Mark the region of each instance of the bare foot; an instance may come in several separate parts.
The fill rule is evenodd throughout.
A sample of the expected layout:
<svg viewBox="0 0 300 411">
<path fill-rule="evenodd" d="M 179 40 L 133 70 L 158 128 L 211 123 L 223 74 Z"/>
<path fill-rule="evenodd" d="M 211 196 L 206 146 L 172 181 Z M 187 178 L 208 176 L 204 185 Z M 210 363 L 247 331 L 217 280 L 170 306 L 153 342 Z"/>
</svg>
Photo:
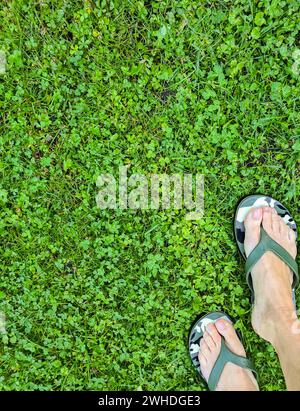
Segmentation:
<svg viewBox="0 0 300 411">
<path fill-rule="evenodd" d="M 215 324 L 209 323 L 200 342 L 199 360 L 202 374 L 207 382 L 212 369 L 219 355 L 221 348 L 221 334 L 224 338 L 227 346 L 235 354 L 246 357 L 245 351 L 232 325 L 227 321 L 223 319 L 218 319 Z M 232 363 L 227 363 L 224 368 L 216 388 L 216 391 L 258 391 L 258 386 L 253 374 L 250 370 L 242 368 Z"/>
<path fill-rule="evenodd" d="M 293 274 L 288 266 L 278 257 L 273 253 L 268 250 L 261 258 L 252 269 L 251 273 L 255 295 L 254 307 L 252 313 L 252 325 L 257 334 L 269 342 L 274 343 L 276 324 L 280 321 L 285 323 L 289 327 L 295 316 L 295 312 L 292 297 L 292 288 Z M 278 243 L 295 258 L 297 253 L 297 250 L 294 231 L 288 227 L 274 209 L 270 207 L 251 209 L 245 220 L 245 238 L 244 245 L 247 258 L 259 241 L 261 224 L 268 235 Z"/>
</svg>

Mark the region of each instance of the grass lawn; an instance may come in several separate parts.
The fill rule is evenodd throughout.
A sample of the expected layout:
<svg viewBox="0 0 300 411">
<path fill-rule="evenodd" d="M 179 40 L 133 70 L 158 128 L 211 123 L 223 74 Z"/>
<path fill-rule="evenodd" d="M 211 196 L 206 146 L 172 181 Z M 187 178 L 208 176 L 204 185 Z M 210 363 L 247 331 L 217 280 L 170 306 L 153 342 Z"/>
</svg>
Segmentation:
<svg viewBox="0 0 300 411">
<path fill-rule="evenodd" d="M 15 390 L 137 390 L 205 390 L 205 385 L 196 378 L 187 350 L 187 332 L 196 314 L 217 309 L 227 311 L 234 319 L 245 340 L 246 349 L 257 367 L 261 390 L 282 390 L 286 388 L 274 349 L 255 335 L 250 323 L 250 295 L 243 273 L 244 263 L 237 250 L 232 227 L 235 206 L 242 196 L 259 192 L 273 196 L 286 204 L 299 224 L 299 157 L 300 149 L 299 74 L 300 70 L 299 1 L 191 0 L 103 0 L 93 1 L 7 0 L 0 4 L 0 49 L 2 53 L 0 81 L 0 214 L 1 256 L 0 309 L 7 319 L 0 333 L 0 389 Z M 205 175 L 205 210 L 203 219 L 187 222 L 184 210 L 101 210 L 96 206 L 97 178 L 102 172 L 117 175 L 120 165 L 129 165 L 129 173 L 199 173 Z"/>
</svg>

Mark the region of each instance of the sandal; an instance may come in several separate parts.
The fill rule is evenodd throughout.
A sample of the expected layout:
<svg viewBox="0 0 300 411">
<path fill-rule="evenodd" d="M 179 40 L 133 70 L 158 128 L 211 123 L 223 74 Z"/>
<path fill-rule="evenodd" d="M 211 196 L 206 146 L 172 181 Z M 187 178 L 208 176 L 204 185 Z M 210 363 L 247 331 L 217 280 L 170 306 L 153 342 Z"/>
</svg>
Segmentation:
<svg viewBox="0 0 300 411">
<path fill-rule="evenodd" d="M 227 314 L 220 312 L 212 312 L 205 315 L 195 321 L 191 327 L 188 342 L 190 355 L 192 362 L 201 378 L 207 383 L 208 387 L 211 391 L 214 391 L 220 378 L 226 363 L 230 362 L 238 366 L 251 370 L 256 374 L 255 368 L 250 360 L 234 353 L 228 348 L 223 337 L 221 335 L 221 349 L 218 357 L 213 367 L 209 376 L 208 381 L 206 381 L 201 372 L 200 365 L 198 357 L 200 348 L 200 342 L 206 327 L 209 323 L 213 323 L 218 319 L 222 318 L 232 323 L 232 321 Z M 241 336 L 237 333 L 239 338 L 242 342 Z"/>
<path fill-rule="evenodd" d="M 246 262 L 245 267 L 246 279 L 252 294 L 251 297 L 251 302 L 254 303 L 254 293 L 251 274 L 252 268 L 267 251 L 271 251 L 289 266 L 293 273 L 293 282 L 292 286 L 293 292 L 293 299 L 295 304 L 295 289 L 299 283 L 298 268 L 296 261 L 285 249 L 269 236 L 261 225 L 261 234 L 259 243 L 257 245 L 247 258 L 246 256 L 244 247 L 245 231 L 244 221 L 250 209 L 254 207 L 264 207 L 268 206 L 274 208 L 278 214 L 283 220 L 295 233 L 297 239 L 297 227 L 295 222 L 287 208 L 283 206 L 280 202 L 268 196 L 258 195 L 250 195 L 241 200 L 237 207 L 234 220 L 234 231 L 236 240 L 239 250 Z"/>
</svg>

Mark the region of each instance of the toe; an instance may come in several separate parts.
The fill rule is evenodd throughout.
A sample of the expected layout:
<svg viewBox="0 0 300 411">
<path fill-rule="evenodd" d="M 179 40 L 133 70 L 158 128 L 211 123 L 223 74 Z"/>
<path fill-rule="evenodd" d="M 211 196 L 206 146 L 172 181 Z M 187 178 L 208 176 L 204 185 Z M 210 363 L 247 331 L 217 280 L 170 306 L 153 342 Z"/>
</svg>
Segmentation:
<svg viewBox="0 0 300 411">
<path fill-rule="evenodd" d="M 216 321 L 216 327 L 218 331 L 225 339 L 225 341 L 228 347 L 234 352 L 238 355 L 245 356 L 245 351 L 240 340 L 239 339 L 232 324 L 228 322 L 229 321 L 222 319 L 220 319 Z"/>
<path fill-rule="evenodd" d="M 279 221 L 279 225 L 280 225 L 279 229 L 280 233 L 282 233 L 288 240 L 289 236 L 289 228 L 288 226 L 280 216 L 278 214 Z"/>
<path fill-rule="evenodd" d="M 210 350 L 212 351 L 216 349 L 216 345 L 213 339 L 207 331 L 205 331 L 203 335 L 203 338 Z"/>
<path fill-rule="evenodd" d="M 246 217 L 244 222 L 246 229 L 248 228 L 252 228 L 261 224 L 262 216 L 262 208 L 252 208 L 248 213 Z"/>
<path fill-rule="evenodd" d="M 294 229 L 293 231 L 290 227 L 288 230 L 288 237 L 291 242 L 295 242 L 296 238 L 296 233 L 295 235 Z"/>
<path fill-rule="evenodd" d="M 259 241 L 260 235 L 260 227 L 262 219 L 263 213 L 263 209 L 261 208 L 253 208 L 248 213 L 244 222 L 245 228 L 245 239 L 244 243 L 245 251 L 246 255 L 248 256 L 255 247 Z"/>
<path fill-rule="evenodd" d="M 218 347 L 220 346 L 221 342 L 221 337 L 215 325 L 216 324 L 210 323 L 206 328 L 206 330 L 214 341 L 215 345 Z"/>
<path fill-rule="evenodd" d="M 290 247 L 289 251 L 293 258 L 296 258 L 297 252 L 296 233 L 292 229 L 288 227 L 286 234 L 288 243 L 289 241 Z"/>
<path fill-rule="evenodd" d="M 207 365 L 207 360 L 205 356 L 200 352 L 199 353 L 198 357 L 201 368 L 202 367 Z"/>
<path fill-rule="evenodd" d="M 277 213 L 275 209 L 272 209 L 271 212 L 271 218 L 272 230 L 275 235 L 279 235 L 280 234 L 281 226 L 281 218 Z"/>
<path fill-rule="evenodd" d="M 209 354 L 210 356 L 211 351 L 209 347 L 205 341 L 203 337 L 200 342 L 200 350 L 203 355 L 207 358 L 208 358 Z"/>
<path fill-rule="evenodd" d="M 265 207 L 263 211 L 263 215 L 262 222 L 263 227 L 268 234 L 271 234 L 272 230 L 272 215 L 271 208 L 269 207 Z"/>
</svg>

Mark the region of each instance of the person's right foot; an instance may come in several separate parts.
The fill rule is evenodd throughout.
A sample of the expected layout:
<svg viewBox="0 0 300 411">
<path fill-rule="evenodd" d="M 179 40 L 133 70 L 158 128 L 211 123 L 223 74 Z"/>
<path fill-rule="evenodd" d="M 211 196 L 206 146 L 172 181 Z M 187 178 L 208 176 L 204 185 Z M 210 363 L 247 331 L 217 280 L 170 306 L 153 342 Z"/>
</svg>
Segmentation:
<svg viewBox="0 0 300 411">
<path fill-rule="evenodd" d="M 274 342 L 275 334 L 276 322 L 284 321 L 289 328 L 294 320 L 295 310 L 292 299 L 292 288 L 293 274 L 288 266 L 278 257 L 273 253 L 268 250 L 261 258 L 252 269 L 251 273 L 255 295 L 254 307 L 252 313 L 252 324 L 254 329 L 261 337 L 270 342 Z M 274 209 L 270 207 L 264 207 L 262 208 L 253 208 L 248 214 L 244 222 L 245 226 L 245 238 L 244 245 L 247 258 L 259 241 L 261 224 L 270 237 L 278 243 L 295 258 L 297 253 L 296 238 L 294 231 L 288 227 Z"/>
</svg>

